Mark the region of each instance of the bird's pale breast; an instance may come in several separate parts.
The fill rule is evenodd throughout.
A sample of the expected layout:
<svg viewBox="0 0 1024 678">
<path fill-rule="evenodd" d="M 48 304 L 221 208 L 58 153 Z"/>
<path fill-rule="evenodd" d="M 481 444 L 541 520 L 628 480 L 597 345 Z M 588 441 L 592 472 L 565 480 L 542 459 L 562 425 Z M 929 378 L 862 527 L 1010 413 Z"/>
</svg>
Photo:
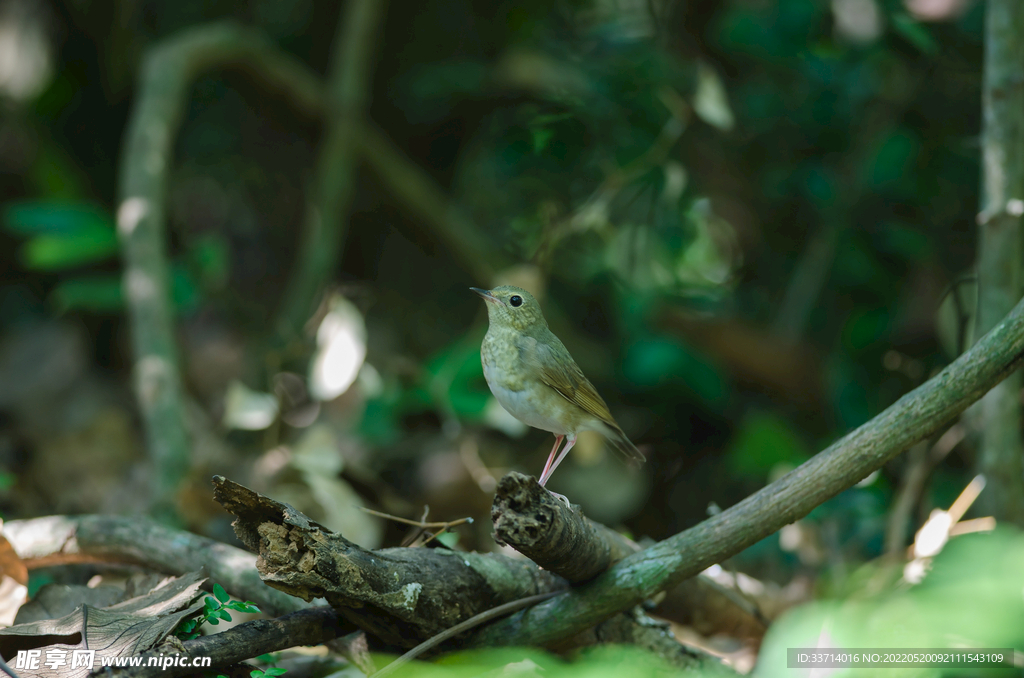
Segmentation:
<svg viewBox="0 0 1024 678">
<path fill-rule="evenodd" d="M 559 435 L 569 434 L 591 427 L 587 425 L 589 417 L 578 407 L 571 403 L 551 388 L 537 379 L 530 377 L 520 359 L 519 350 L 511 341 L 504 340 L 500 333 L 489 332 L 485 337 L 481 349 L 481 354 L 484 376 L 492 393 L 505 410 L 527 425 Z"/>
</svg>

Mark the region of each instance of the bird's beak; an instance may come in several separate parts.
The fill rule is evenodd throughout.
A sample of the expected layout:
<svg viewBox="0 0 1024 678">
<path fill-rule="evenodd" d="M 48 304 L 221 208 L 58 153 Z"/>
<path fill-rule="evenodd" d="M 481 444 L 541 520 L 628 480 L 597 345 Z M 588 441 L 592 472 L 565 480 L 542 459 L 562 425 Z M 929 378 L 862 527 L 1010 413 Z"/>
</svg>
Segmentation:
<svg viewBox="0 0 1024 678">
<path fill-rule="evenodd" d="M 492 303 L 499 304 L 500 302 L 496 297 L 492 295 L 490 291 L 478 288 L 472 287 L 470 289 L 481 297 L 487 302 Z"/>
</svg>

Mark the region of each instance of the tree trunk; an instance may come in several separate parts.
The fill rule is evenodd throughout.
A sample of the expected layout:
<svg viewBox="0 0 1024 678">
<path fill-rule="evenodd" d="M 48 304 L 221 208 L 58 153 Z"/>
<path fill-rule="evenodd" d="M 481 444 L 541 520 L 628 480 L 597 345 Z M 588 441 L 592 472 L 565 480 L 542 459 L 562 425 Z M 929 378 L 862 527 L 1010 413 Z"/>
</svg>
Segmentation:
<svg viewBox="0 0 1024 678">
<path fill-rule="evenodd" d="M 989 0 L 987 9 L 983 109 L 983 170 L 982 207 L 979 217 L 978 271 L 979 293 L 976 337 L 980 336 L 997 324 L 1022 296 L 1022 249 L 1021 216 L 1024 212 L 1024 3 L 1019 0 Z M 998 519 L 1024 526 L 1024 444 L 1021 432 L 1021 374 L 1018 370 L 995 388 L 980 401 L 977 419 L 982 441 L 977 470 L 987 478 L 989 491 L 982 495 L 982 507 Z"/>
</svg>

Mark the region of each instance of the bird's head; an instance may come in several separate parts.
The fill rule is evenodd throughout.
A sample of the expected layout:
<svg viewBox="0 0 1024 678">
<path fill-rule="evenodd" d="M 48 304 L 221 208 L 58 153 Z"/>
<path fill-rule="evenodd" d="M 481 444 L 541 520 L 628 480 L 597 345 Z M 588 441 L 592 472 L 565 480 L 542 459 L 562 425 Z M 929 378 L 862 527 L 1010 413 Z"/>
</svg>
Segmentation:
<svg viewBox="0 0 1024 678">
<path fill-rule="evenodd" d="M 512 329 L 522 332 L 537 327 L 547 327 L 538 302 L 530 293 L 518 287 L 504 285 L 493 288 L 489 291 L 477 288 L 470 288 L 487 302 L 489 321 L 492 326 Z"/>
</svg>

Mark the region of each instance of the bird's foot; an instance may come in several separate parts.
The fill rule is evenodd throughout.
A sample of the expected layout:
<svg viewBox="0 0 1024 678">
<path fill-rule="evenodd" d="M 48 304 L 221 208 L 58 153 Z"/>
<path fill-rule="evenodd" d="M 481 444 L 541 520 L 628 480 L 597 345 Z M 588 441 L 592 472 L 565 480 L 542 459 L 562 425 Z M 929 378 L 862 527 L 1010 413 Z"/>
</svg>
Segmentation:
<svg viewBox="0 0 1024 678">
<path fill-rule="evenodd" d="M 573 509 L 570 502 L 566 496 L 552 491 L 551 490 L 547 490 L 552 496 L 559 500 L 563 502 L 570 511 Z"/>
</svg>

